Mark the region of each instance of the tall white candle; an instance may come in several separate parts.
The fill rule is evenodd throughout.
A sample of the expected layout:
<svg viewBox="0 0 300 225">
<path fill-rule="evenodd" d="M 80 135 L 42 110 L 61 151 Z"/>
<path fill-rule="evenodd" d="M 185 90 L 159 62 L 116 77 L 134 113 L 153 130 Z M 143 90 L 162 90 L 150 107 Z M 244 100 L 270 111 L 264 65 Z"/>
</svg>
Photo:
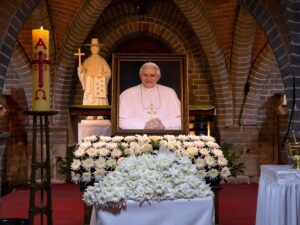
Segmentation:
<svg viewBox="0 0 300 225">
<path fill-rule="evenodd" d="M 286 94 L 284 94 L 283 97 L 283 101 L 282 105 L 286 106 L 287 104 Z"/>
<path fill-rule="evenodd" d="M 36 29 L 32 30 L 32 111 L 50 111 L 50 78 L 49 45 L 49 30 L 44 30 L 42 26 L 41 29 Z"/>
</svg>

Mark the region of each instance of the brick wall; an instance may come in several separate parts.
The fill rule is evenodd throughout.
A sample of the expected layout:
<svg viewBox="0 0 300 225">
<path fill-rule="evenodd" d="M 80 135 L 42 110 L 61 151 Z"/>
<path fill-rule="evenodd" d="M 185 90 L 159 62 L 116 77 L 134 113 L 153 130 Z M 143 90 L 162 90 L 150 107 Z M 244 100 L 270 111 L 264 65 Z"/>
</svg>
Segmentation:
<svg viewBox="0 0 300 225">
<path fill-rule="evenodd" d="M 18 184 L 26 184 L 28 176 L 27 172 L 28 156 L 29 155 L 27 145 L 27 133 L 25 128 L 28 123 L 28 118 L 23 112 L 27 110 L 27 105 L 23 88 L 10 88 L 10 94 L 7 98 L 7 103 L 8 109 L 7 113 L 8 121 L 8 131 L 10 136 L 7 142 L 6 155 L 5 153 L 6 165 L 6 180 L 11 183 Z"/>
<path fill-rule="evenodd" d="M 64 182 L 66 178 L 66 174 L 61 174 L 59 171 L 59 167 L 57 163 L 57 157 L 62 157 L 60 158 L 65 159 L 67 155 L 67 140 L 66 138 L 67 134 L 67 130 L 64 128 L 58 128 L 52 127 L 50 122 L 49 126 L 50 126 L 49 132 L 50 152 L 50 160 L 51 172 L 52 182 L 55 183 L 59 183 Z M 28 157 L 26 169 L 27 169 L 27 174 L 31 174 L 32 149 L 32 142 L 28 142 Z M 40 143 L 41 143 L 39 131 L 39 126 L 36 139 L 37 137 L 36 153 L 37 161 L 41 161 L 41 148 Z M 32 140 L 32 127 L 27 125 L 26 129 L 28 137 L 28 140 Z M 44 141 L 43 150 L 44 150 L 43 155 L 44 156 L 43 160 L 45 160 L 45 155 L 46 155 L 45 151 L 46 147 L 45 142 L 45 137 L 43 137 L 43 143 Z M 50 115 L 49 120 L 50 121 L 51 120 L 51 116 Z"/>
<path fill-rule="evenodd" d="M 249 163 L 247 172 L 249 176 L 255 176 L 259 172 L 258 168 L 261 163 L 274 163 L 274 154 L 286 130 L 287 116 L 276 116 L 277 95 L 286 93 L 288 100 L 288 110 L 291 114 L 293 75 L 294 74 L 298 85 L 299 77 L 297 72 L 299 67 L 298 40 L 299 30 L 297 26 L 299 18 L 295 16 L 298 3 L 287 3 L 284 8 L 280 6 L 280 1 L 264 1 L 236 0 L 216 1 L 206 0 L 202 1 L 176 0 L 155 1 L 155 4 L 149 3 L 146 12 L 137 11 L 136 1 L 81 0 L 51 1 L 46 5 L 37 0 L 23 1 L 12 0 L 7 4 L 0 3 L 1 16 L 0 23 L 0 80 L 0 87 L 12 100 L 16 90 L 23 90 L 22 101 L 18 102 L 20 107 L 31 109 L 30 68 L 30 47 L 31 28 L 43 22 L 51 31 L 53 41 L 50 51 L 55 60 L 51 66 L 53 84 L 53 109 L 59 113 L 51 118 L 51 128 L 55 145 L 52 150 L 53 155 L 64 155 L 67 144 L 68 106 L 74 104 L 80 104 L 82 100 L 82 90 L 76 74 L 77 60 L 74 54 L 80 46 L 86 53 L 90 51 L 82 46 L 95 36 L 105 45 L 100 54 L 108 60 L 119 46 L 138 37 L 145 37 L 162 44 L 174 53 L 188 55 L 189 92 L 190 104 L 214 104 L 217 109 L 217 125 L 221 142 L 234 143 L 236 151 L 246 148 L 250 150 L 251 156 L 244 158 L 245 162 Z M 299 99 L 297 99 L 293 127 L 299 131 Z M 16 140 L 10 148 L 30 150 L 30 146 Z M 284 162 L 284 154 L 278 155 L 279 162 Z M 287 11 L 288 21 L 283 15 Z M 38 21 L 40 13 L 45 15 Z M 6 121 L 3 117 L 3 129 Z M 31 134 L 29 125 L 27 134 Z M 29 144 L 31 136 L 27 138 Z M 250 89 L 245 92 L 245 87 Z"/>
</svg>

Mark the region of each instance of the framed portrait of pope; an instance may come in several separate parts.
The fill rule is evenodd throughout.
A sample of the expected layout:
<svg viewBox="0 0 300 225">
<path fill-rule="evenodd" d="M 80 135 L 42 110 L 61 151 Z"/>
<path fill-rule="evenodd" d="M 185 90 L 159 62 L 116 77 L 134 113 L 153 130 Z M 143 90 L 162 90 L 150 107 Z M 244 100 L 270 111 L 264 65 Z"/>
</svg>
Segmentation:
<svg viewBox="0 0 300 225">
<path fill-rule="evenodd" d="M 114 135 L 135 134 L 186 134 L 188 130 L 188 101 L 186 56 L 182 55 L 166 54 L 149 54 L 145 55 L 137 54 L 114 54 L 112 62 L 112 131 Z"/>
</svg>

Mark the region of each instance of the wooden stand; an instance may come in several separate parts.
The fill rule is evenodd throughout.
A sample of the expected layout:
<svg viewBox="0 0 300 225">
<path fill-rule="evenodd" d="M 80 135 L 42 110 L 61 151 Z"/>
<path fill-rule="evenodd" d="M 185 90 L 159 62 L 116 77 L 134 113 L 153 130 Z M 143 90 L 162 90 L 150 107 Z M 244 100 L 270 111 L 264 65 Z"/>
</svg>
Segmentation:
<svg viewBox="0 0 300 225">
<path fill-rule="evenodd" d="M 40 215 L 40 221 L 36 224 L 43 225 L 44 223 L 44 216 L 46 217 L 47 225 L 52 225 L 52 207 L 51 184 L 50 155 L 49 132 L 49 125 L 48 116 L 56 114 L 58 112 L 50 111 L 26 111 L 25 114 L 33 116 L 32 145 L 32 153 L 31 176 L 30 194 L 29 211 L 29 217 L 30 225 L 35 225 L 35 216 Z M 39 126 L 40 138 L 40 161 L 37 160 L 37 130 Z M 40 177 L 38 180 L 37 174 L 39 172 Z M 41 198 L 37 198 L 39 193 Z M 45 202 L 44 196 L 46 194 L 46 200 Z M 44 137 L 45 139 L 45 145 L 44 142 Z"/>
</svg>

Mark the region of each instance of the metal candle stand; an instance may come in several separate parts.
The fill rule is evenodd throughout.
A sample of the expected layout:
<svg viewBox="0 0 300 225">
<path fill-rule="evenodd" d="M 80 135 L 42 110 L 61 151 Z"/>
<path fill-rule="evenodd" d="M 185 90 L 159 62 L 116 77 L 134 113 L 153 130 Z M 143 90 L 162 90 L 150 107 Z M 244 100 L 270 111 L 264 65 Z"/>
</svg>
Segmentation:
<svg viewBox="0 0 300 225">
<path fill-rule="evenodd" d="M 49 125 L 48 116 L 57 114 L 57 112 L 51 111 L 26 111 L 25 114 L 33 116 L 32 144 L 32 153 L 31 176 L 30 192 L 29 211 L 29 217 L 30 225 L 34 225 L 35 220 L 35 216 L 40 215 L 40 221 L 39 225 L 44 225 L 44 214 L 47 218 L 47 225 L 52 225 L 52 205 L 51 186 L 50 155 L 49 132 Z M 40 138 L 40 161 L 37 161 L 37 136 L 38 128 L 39 126 Z M 40 205 L 36 206 L 37 201 L 36 199 L 38 191 L 40 191 Z M 40 182 L 38 182 L 37 171 L 40 170 Z M 44 191 L 46 196 L 46 203 L 44 196 Z M 46 154 L 44 157 L 44 148 Z M 44 143 L 44 137 L 45 139 L 45 146 Z"/>
</svg>

